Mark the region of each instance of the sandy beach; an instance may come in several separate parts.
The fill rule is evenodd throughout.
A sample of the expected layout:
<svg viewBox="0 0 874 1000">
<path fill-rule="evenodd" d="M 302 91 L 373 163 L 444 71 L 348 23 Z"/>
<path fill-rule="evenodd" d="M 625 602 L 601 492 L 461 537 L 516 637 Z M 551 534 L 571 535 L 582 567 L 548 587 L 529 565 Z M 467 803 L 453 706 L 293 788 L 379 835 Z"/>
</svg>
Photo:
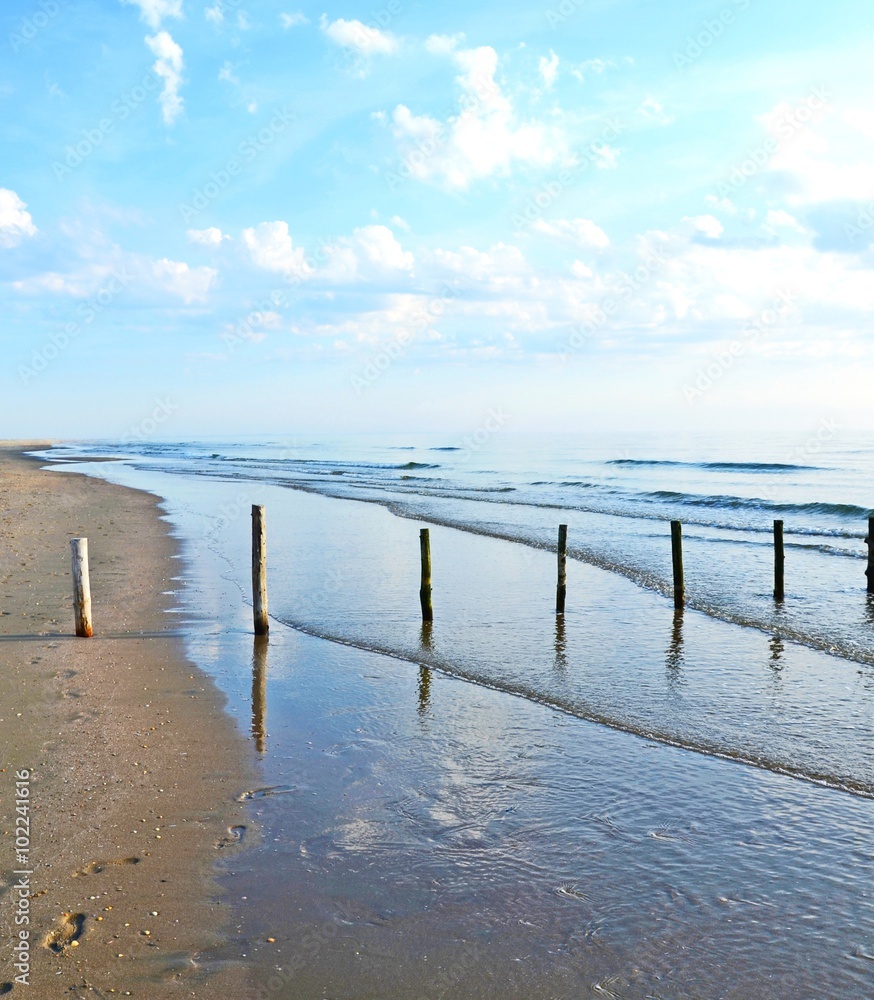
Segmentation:
<svg viewBox="0 0 874 1000">
<path fill-rule="evenodd" d="M 174 602 L 176 551 L 154 497 L 77 475 L 53 475 L 22 454 L 20 446 L 5 444 L 0 451 L 0 613 L 0 820 L 3 880 L 0 889 L 0 992 L 34 996 L 244 997 L 243 966 L 210 958 L 232 919 L 211 870 L 216 858 L 232 851 L 245 820 L 235 798 L 251 777 L 242 738 L 222 709 L 223 698 L 209 679 L 187 661 L 167 610 Z M 89 537 L 95 633 L 92 640 L 74 639 L 69 577 L 69 537 Z M 30 886 L 19 891 L 14 852 L 16 775 L 30 774 Z M 29 986 L 14 984 L 13 945 L 22 930 L 29 931 Z M 14 925 L 23 908 L 30 923 Z"/>
</svg>

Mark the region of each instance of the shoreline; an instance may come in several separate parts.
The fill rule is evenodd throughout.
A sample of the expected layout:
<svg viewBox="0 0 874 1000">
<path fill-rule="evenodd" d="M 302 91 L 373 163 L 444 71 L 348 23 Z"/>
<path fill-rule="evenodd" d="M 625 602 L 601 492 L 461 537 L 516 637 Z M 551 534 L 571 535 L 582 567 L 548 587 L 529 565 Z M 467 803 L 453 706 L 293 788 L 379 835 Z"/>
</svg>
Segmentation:
<svg viewBox="0 0 874 1000">
<path fill-rule="evenodd" d="M 870 801 L 627 734 L 540 704 L 331 639 L 307 636 L 293 620 L 327 598 L 346 617 L 383 611 L 381 627 L 420 642 L 418 622 L 410 622 L 407 579 L 415 568 L 407 524 L 389 526 L 371 506 L 346 511 L 344 529 L 366 545 L 341 559 L 324 546 L 325 502 L 262 486 L 242 503 L 239 483 L 184 482 L 102 469 L 113 481 L 158 494 L 185 556 L 186 651 L 227 696 L 225 711 L 259 751 L 259 777 L 246 808 L 259 833 L 250 850 L 232 856 L 220 880 L 233 900 L 235 924 L 223 945 L 207 951 L 201 965 L 233 971 L 244 959 L 248 991 L 207 983 L 201 996 L 437 997 L 475 995 L 496 1000 L 610 991 L 637 998 L 667 992 L 737 998 L 812 997 L 825 981 L 837 996 L 860 996 L 869 966 L 871 925 L 857 853 L 870 839 Z M 250 501 L 267 502 L 271 514 L 274 614 L 269 647 L 251 635 L 248 528 L 241 519 Z M 441 534 L 440 566 L 490 566 L 543 594 L 554 581 L 552 563 L 496 542 L 496 559 Z M 712 642 L 713 627 L 692 615 L 684 632 L 685 658 L 667 677 L 687 704 L 699 683 L 708 705 L 713 692 L 711 650 L 721 663 L 727 647 Z M 559 646 L 549 620 L 538 640 L 548 654 L 541 666 L 568 679 L 582 670 L 590 688 L 608 645 L 592 660 L 574 651 L 574 615 L 566 646 Z M 461 580 L 444 572 L 435 650 L 464 636 L 458 614 L 472 602 Z M 661 679 L 670 665 L 670 610 L 656 608 L 657 635 L 645 658 Z M 573 590 L 622 616 L 624 583 L 598 589 L 583 568 Z M 376 558 L 360 573 L 376 546 L 386 554 L 381 601 L 357 584 L 381 566 Z M 803 666 L 789 657 L 781 680 L 787 685 Z M 318 590 L 326 562 L 343 569 Z M 597 639 L 592 613 L 584 614 L 589 644 Z M 502 620 L 528 621 L 510 602 Z"/>
<path fill-rule="evenodd" d="M 233 799 L 254 777 L 255 768 L 246 741 L 224 709 L 226 698 L 187 657 L 177 630 L 168 627 L 180 551 L 160 513 L 157 497 L 79 474 L 43 472 L 44 462 L 22 454 L 38 443 L 0 444 L 0 538 L 2 546 L 0 603 L 0 808 L 3 884 L 0 894 L 0 993 L 14 985 L 13 944 L 28 930 L 29 978 L 15 987 L 46 997 L 66 991 L 127 992 L 140 997 L 245 995 L 246 972 L 240 962 L 211 959 L 211 953 L 225 952 L 232 913 L 223 901 L 215 861 L 237 848 L 233 830 L 247 825 L 245 808 Z M 95 635 L 90 641 L 73 638 L 68 538 L 89 536 Z M 16 893 L 14 846 L 16 773 L 30 773 L 30 884 Z"/>
</svg>

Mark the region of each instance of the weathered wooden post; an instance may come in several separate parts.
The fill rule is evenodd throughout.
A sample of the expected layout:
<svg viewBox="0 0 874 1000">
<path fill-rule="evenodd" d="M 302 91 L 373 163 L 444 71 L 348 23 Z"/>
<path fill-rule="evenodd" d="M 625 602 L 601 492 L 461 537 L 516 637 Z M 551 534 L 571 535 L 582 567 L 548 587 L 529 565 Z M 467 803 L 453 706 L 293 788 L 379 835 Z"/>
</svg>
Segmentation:
<svg viewBox="0 0 874 1000">
<path fill-rule="evenodd" d="M 267 592 L 266 563 L 266 534 L 265 511 L 264 506 L 252 505 L 252 573 L 254 630 L 256 635 L 267 635 L 269 630 Z"/>
<path fill-rule="evenodd" d="M 92 637 L 93 633 L 92 620 L 90 584 L 88 558 L 88 538 L 74 538 L 69 541 L 71 546 L 75 629 L 76 635 L 80 637 Z"/>
<path fill-rule="evenodd" d="M 566 571 L 567 549 L 567 534 L 568 526 L 560 523 L 558 534 L 557 561 L 556 615 L 561 615 L 565 614 L 565 608 L 567 585 Z"/>
<path fill-rule="evenodd" d="M 420 529 L 421 575 L 420 598 L 423 622 L 433 622 L 433 616 L 431 578 L 431 565 L 430 536 L 429 529 L 425 528 Z"/>
<path fill-rule="evenodd" d="M 785 597 L 784 586 L 784 552 L 783 529 L 784 524 L 783 520 L 774 520 L 774 597 L 775 601 L 783 601 Z"/>
<path fill-rule="evenodd" d="M 869 517 L 868 522 L 868 534 L 865 539 L 868 546 L 868 565 L 866 570 L 867 582 L 867 593 L 874 593 L 874 517 Z"/>
<path fill-rule="evenodd" d="M 672 555 L 674 596 L 674 608 L 683 608 L 685 601 L 685 592 L 682 547 L 682 536 L 681 521 L 671 520 Z"/>
</svg>

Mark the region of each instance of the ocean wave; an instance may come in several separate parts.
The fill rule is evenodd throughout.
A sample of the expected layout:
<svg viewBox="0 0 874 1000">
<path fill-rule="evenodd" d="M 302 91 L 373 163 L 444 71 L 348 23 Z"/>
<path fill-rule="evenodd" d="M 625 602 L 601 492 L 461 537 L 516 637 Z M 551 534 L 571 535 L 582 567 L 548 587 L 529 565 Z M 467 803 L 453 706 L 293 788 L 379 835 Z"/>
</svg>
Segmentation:
<svg viewBox="0 0 874 1000">
<path fill-rule="evenodd" d="M 636 467 L 683 467 L 704 469 L 714 471 L 765 472 L 819 471 L 819 467 L 784 463 L 744 462 L 692 462 L 676 460 L 624 459 L 615 459 L 607 462 L 608 465 L 614 465 Z"/>
<path fill-rule="evenodd" d="M 871 509 L 851 504 L 839 504 L 819 501 L 807 502 L 776 502 L 761 498 L 747 498 L 730 495 L 701 495 L 665 490 L 660 490 L 642 494 L 641 497 L 653 501 L 711 508 L 715 507 L 730 510 L 758 510 L 776 513 L 816 514 L 833 516 L 841 518 L 867 518 L 872 515 Z"/>
</svg>

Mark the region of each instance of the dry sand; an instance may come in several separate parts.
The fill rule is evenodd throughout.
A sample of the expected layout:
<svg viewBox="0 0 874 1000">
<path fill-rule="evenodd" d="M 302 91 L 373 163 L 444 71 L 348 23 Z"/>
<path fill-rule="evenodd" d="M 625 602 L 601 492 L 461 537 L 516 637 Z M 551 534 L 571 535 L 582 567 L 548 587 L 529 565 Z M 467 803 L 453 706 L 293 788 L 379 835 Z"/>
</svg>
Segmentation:
<svg viewBox="0 0 874 1000">
<path fill-rule="evenodd" d="M 213 863 L 235 849 L 236 831 L 247 821 L 234 797 L 253 780 L 245 741 L 223 709 L 223 697 L 208 678 L 187 661 L 168 609 L 181 566 L 154 497 L 79 475 L 47 472 L 13 445 L 0 446 L 0 815 L 0 993 L 44 998 L 99 996 L 245 998 L 245 967 L 221 944 L 234 916 L 214 879 Z M 30 906 L 31 986 L 14 985 L 13 944 L 18 938 L 14 840 L 15 772 L 31 770 L 32 828 Z M 95 639 L 73 638 L 68 538 L 89 537 Z"/>
</svg>

